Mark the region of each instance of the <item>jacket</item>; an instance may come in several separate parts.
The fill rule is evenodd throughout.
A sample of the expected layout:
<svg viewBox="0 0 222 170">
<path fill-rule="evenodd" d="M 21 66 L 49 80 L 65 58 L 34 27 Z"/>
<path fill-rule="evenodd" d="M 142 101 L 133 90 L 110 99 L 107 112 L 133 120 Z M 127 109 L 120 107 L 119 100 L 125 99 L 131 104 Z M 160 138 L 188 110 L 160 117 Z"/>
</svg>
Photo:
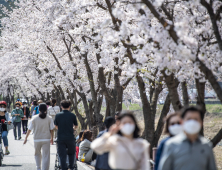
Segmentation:
<svg viewBox="0 0 222 170">
<path fill-rule="evenodd" d="M 85 162 L 89 163 L 90 162 L 92 161 L 93 150 L 91 149 L 90 148 L 91 142 L 89 140 L 85 139 L 86 140 L 82 141 L 79 147 L 79 149 L 78 160 L 81 161 L 81 157 L 82 159 L 84 152 L 85 154 Z"/>
<path fill-rule="evenodd" d="M 105 153 L 102 155 L 97 155 L 95 169 L 96 167 L 96 170 L 98 169 L 111 170 L 110 165 L 109 167 L 108 161 L 109 153 Z M 103 130 L 105 131 L 101 131 L 97 137 L 98 138 L 102 136 L 106 131 L 107 133 L 107 130 Z"/>
<path fill-rule="evenodd" d="M 26 117 L 27 119 L 31 117 L 30 115 L 30 111 L 28 107 L 26 107 Z M 24 108 L 22 108 L 23 113 L 24 115 Z"/>
<path fill-rule="evenodd" d="M 161 158 L 165 143 L 169 138 L 170 140 L 170 137 L 166 137 L 168 138 L 163 139 L 160 143 L 157 149 L 157 151 L 155 161 L 155 170 L 158 170 L 159 164 Z"/>
<path fill-rule="evenodd" d="M 15 121 L 13 122 L 21 122 L 21 119 L 24 115 L 22 110 L 20 109 L 14 109 L 11 114 L 13 120 L 14 117 L 17 117 Z M 19 114 L 19 116 L 15 116 L 15 114 Z"/>
<path fill-rule="evenodd" d="M 109 166 L 113 169 L 121 169 L 134 170 L 139 168 L 141 170 L 150 170 L 149 159 L 149 144 L 146 140 L 138 138 L 131 140 L 125 137 L 121 136 L 117 134 L 111 136 L 109 132 L 107 132 L 100 137 L 96 139 L 92 142 L 91 147 L 96 153 L 101 155 L 105 153 L 109 152 L 109 156 L 108 160 Z"/>
</svg>

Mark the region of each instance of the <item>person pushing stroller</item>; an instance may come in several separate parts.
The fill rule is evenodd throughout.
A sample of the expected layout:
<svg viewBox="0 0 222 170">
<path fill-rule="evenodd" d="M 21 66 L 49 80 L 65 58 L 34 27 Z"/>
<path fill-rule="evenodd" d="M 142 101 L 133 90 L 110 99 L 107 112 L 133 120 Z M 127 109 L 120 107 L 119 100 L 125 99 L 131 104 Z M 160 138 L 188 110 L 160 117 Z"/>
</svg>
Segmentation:
<svg viewBox="0 0 222 170">
<path fill-rule="evenodd" d="M 67 151 L 68 149 L 69 163 L 69 169 L 74 170 L 75 150 L 76 145 L 75 147 L 74 128 L 75 129 L 77 129 L 78 125 L 77 120 L 75 114 L 74 114 L 69 111 L 71 107 L 71 102 L 68 100 L 62 100 L 61 103 L 62 112 L 56 114 L 54 123 L 56 128 L 57 130 L 58 128 L 57 140 L 57 144 L 58 154 L 61 162 L 61 166 L 62 170 L 67 170 L 67 166 L 66 162 L 67 156 Z"/>
</svg>

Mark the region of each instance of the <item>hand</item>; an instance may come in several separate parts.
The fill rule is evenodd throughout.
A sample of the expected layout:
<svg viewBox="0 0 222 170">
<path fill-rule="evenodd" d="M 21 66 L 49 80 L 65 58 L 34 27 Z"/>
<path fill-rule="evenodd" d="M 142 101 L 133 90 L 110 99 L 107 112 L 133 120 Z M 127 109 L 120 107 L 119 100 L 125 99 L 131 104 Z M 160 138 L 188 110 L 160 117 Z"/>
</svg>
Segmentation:
<svg viewBox="0 0 222 170">
<path fill-rule="evenodd" d="M 24 144 L 28 143 L 27 142 L 27 138 L 26 137 L 23 143 Z"/>
<path fill-rule="evenodd" d="M 109 132 L 111 135 L 115 134 L 120 130 L 118 125 L 115 124 L 113 125 L 109 128 Z"/>
<path fill-rule="evenodd" d="M 53 139 L 50 139 L 50 142 L 52 146 L 53 144 Z"/>
</svg>

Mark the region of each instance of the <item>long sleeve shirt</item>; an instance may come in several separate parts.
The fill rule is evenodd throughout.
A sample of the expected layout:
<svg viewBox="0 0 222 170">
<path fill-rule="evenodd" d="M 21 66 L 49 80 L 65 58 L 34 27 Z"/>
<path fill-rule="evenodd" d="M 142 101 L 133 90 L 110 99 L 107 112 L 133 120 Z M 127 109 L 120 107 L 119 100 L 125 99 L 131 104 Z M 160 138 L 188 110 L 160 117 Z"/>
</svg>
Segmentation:
<svg viewBox="0 0 222 170">
<path fill-rule="evenodd" d="M 21 119 L 24 115 L 23 111 L 20 109 L 14 109 L 11 114 L 12 118 L 17 117 L 15 121 L 16 122 L 21 122 Z M 17 116 L 15 116 L 15 114 L 20 114 Z"/>
<path fill-rule="evenodd" d="M 121 169 L 134 170 L 140 168 L 138 169 L 144 170 L 148 170 L 150 169 L 149 162 L 149 157 L 148 152 L 149 154 L 149 144 L 146 140 L 137 138 L 138 139 L 135 139 L 131 140 L 125 137 L 118 135 L 112 135 L 111 137 L 109 133 L 105 133 L 99 138 L 98 138 L 92 142 L 91 147 L 96 153 L 101 155 L 104 153 L 109 152 L 109 157 L 108 161 L 111 168 L 114 169 Z"/>
<path fill-rule="evenodd" d="M 218 169 L 216 167 L 215 160 L 212 148 L 212 145 L 208 140 L 201 136 L 193 143 L 190 142 L 187 137 L 184 133 L 182 133 L 168 140 L 165 144 L 163 153 L 160 162 L 158 170 L 214 170 Z"/>
</svg>

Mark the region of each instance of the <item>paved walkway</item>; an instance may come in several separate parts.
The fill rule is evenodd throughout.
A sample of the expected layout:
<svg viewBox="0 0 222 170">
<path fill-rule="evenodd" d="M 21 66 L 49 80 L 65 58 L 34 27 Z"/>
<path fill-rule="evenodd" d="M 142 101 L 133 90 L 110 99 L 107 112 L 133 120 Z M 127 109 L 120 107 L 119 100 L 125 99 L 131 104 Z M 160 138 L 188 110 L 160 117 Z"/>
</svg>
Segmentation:
<svg viewBox="0 0 222 170">
<path fill-rule="evenodd" d="M 26 144 L 27 145 L 23 145 L 23 140 L 24 142 L 25 135 L 22 135 L 22 139 L 20 140 L 14 140 L 14 137 L 12 129 L 11 131 L 10 129 L 8 137 L 9 141 L 9 147 L 10 155 L 5 156 L 3 160 L 3 165 L 4 166 L 0 167 L 0 170 L 36 170 L 35 160 L 34 155 L 34 146 L 33 135 L 30 135 Z M 56 145 L 51 145 L 51 149 L 50 166 L 50 170 L 53 170 L 54 168 L 56 152 Z"/>
</svg>

